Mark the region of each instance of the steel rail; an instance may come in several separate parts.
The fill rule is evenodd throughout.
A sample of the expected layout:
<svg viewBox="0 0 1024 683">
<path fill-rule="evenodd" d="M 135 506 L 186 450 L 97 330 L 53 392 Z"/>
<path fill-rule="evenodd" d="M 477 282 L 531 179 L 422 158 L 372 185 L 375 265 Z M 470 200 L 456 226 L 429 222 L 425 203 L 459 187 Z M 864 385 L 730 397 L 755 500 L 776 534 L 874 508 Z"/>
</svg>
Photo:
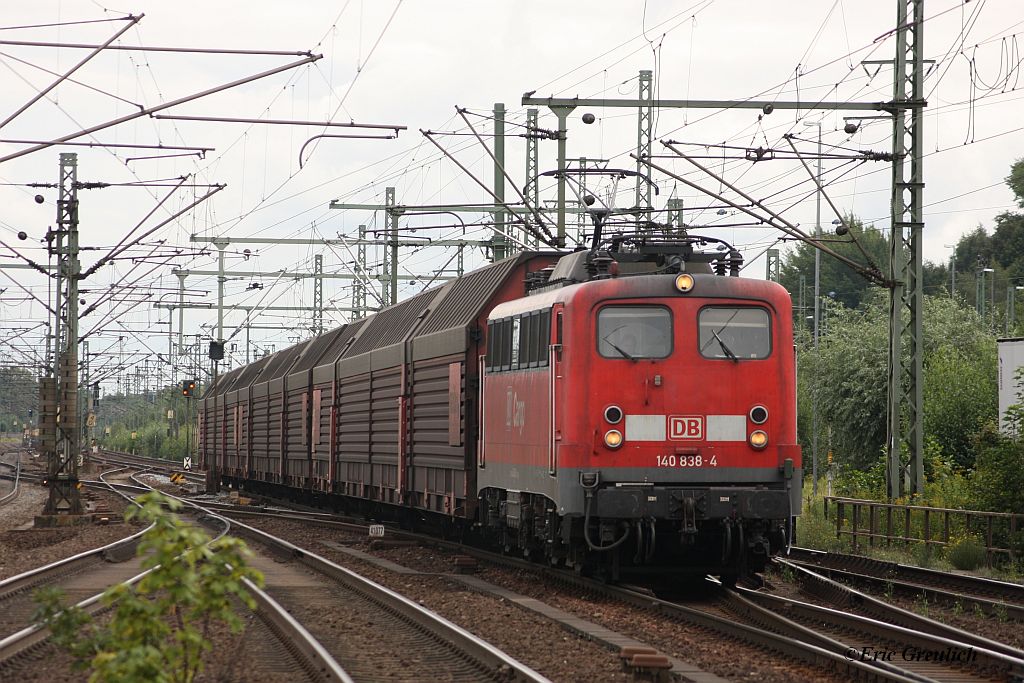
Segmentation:
<svg viewBox="0 0 1024 683">
<path fill-rule="evenodd" d="M 134 455 L 113 451 L 105 450 L 93 455 L 93 459 L 113 464 L 124 465 L 131 467 L 148 469 L 157 473 L 181 471 L 182 467 L 178 466 L 177 461 Z M 198 473 L 184 472 L 185 476 L 193 483 L 200 483 L 205 482 L 205 475 Z"/>
<path fill-rule="evenodd" d="M 147 528 L 132 535 L 97 548 L 73 555 L 16 575 L 0 581 L 0 600 L 47 581 L 71 574 L 94 562 L 107 561 L 118 562 L 133 556 L 141 536 L 152 527 Z"/>
<path fill-rule="evenodd" d="M 784 564 L 776 560 L 777 564 L 781 567 L 785 564 L 831 579 L 840 579 L 846 583 L 838 583 L 842 588 L 849 588 L 848 583 L 864 586 L 886 594 L 897 593 L 909 598 L 923 598 L 929 602 L 943 605 L 947 607 L 981 610 L 986 616 L 999 616 L 1016 621 L 1024 621 L 1024 606 L 980 596 L 975 593 L 952 591 L 935 584 L 928 585 L 899 579 L 879 576 L 830 567 L 822 567 L 812 563 L 788 560 Z"/>
<path fill-rule="evenodd" d="M 19 496 L 20 492 L 21 466 L 20 456 L 17 464 L 13 466 L 14 470 L 14 474 L 12 475 L 13 487 L 11 491 L 0 498 L 0 506 L 14 501 Z M 12 467 L 8 464 L 4 463 L 5 466 Z"/>
<path fill-rule="evenodd" d="M 397 615 L 404 620 L 454 647 L 493 671 L 509 671 L 510 680 L 539 683 L 549 681 L 544 676 L 494 646 L 434 612 L 399 594 L 355 572 L 307 550 L 261 530 L 234 520 L 235 533 L 272 548 L 277 552 L 343 585 Z M 220 517 L 200 503 L 183 499 L 188 504 Z"/>
<path fill-rule="evenodd" d="M 351 677 L 313 635 L 288 613 L 286 609 L 248 579 L 243 578 L 242 582 L 251 593 L 257 604 L 257 614 L 270 628 L 280 640 L 288 646 L 294 656 L 304 664 L 304 668 L 314 677 L 340 683 L 355 683 Z"/>
<path fill-rule="evenodd" d="M 41 625 L 35 624 L 23 629 L 0 640 L 0 671 L 3 665 L 23 655 L 44 644 L 51 635 L 48 629 Z M 99 593 L 77 603 L 76 606 L 91 615 L 99 614 L 105 607 L 101 601 L 103 593 Z M 146 576 L 151 570 L 147 570 L 123 582 L 126 585 L 133 585 Z"/>
<path fill-rule="evenodd" d="M 791 569 L 804 590 L 837 606 L 856 610 L 874 619 L 887 622 L 919 632 L 958 641 L 1003 654 L 1016 659 L 1024 660 L 1024 651 L 898 607 L 856 590 L 798 564 L 777 558 L 775 563 Z"/>
<path fill-rule="evenodd" d="M 243 583 L 250 592 L 257 604 L 256 614 L 292 654 L 298 664 L 312 679 L 334 683 L 354 683 L 353 679 L 347 674 L 306 629 L 287 613 L 282 606 L 248 579 L 243 579 Z M 35 624 L 0 640 L 0 666 L 40 646 L 49 639 L 50 633 L 43 625 Z M 117 487 L 150 490 L 145 484 L 138 487 L 110 483 L 105 480 L 105 476 L 128 468 L 124 467 L 102 473 L 99 482 L 89 482 L 90 485 L 115 491 L 135 504 L 134 500 L 119 491 Z M 78 607 L 93 615 L 110 608 L 100 602 L 105 591 L 77 603 Z M 231 521 L 216 515 L 213 520 L 200 518 L 200 522 L 216 521 L 224 527 L 216 538 L 224 536 L 231 529 Z M 123 585 L 134 585 L 154 569 L 149 569 L 123 582 Z M 136 539 L 147 531 L 150 527 L 130 538 Z M 50 566 L 60 565 L 75 558 L 69 558 Z M 45 571 L 46 567 L 32 572 Z M 125 539 L 112 545 L 124 543 Z"/>
<path fill-rule="evenodd" d="M 952 591 L 955 599 L 962 593 L 966 600 L 974 601 L 977 597 L 999 600 L 1024 620 L 1024 585 L 982 577 L 948 572 L 873 559 L 867 557 L 794 547 L 786 560 L 800 564 L 820 573 L 837 572 L 862 577 L 866 580 L 879 580 L 910 585 L 919 593 L 923 590 L 932 590 L 937 596 Z"/>
<path fill-rule="evenodd" d="M 736 592 L 726 592 L 725 599 L 732 603 L 732 608 L 750 623 L 742 623 L 728 616 L 656 598 L 633 589 L 607 586 L 604 590 L 607 594 L 629 603 L 754 644 L 774 652 L 780 652 L 799 661 L 854 679 L 921 683 L 921 679 L 901 668 L 886 662 L 875 664 L 848 657 L 848 646 L 815 632 L 793 621 L 746 601 L 738 602 Z"/>
<path fill-rule="evenodd" d="M 452 542 L 408 532 L 388 529 L 393 537 L 406 538 L 454 550 L 497 566 L 532 571 L 575 588 L 604 595 L 625 603 L 725 635 L 773 652 L 778 652 L 815 667 L 854 678 L 905 683 L 921 683 L 921 679 L 885 662 L 882 667 L 850 659 L 846 656 L 847 646 L 819 635 L 792 621 L 768 614 L 777 623 L 785 624 L 786 633 L 780 633 L 764 628 L 738 623 L 735 619 L 653 597 L 649 593 L 627 588 L 618 587 L 538 565 L 532 562 L 485 551 Z M 367 525 L 316 516 L 311 517 L 302 512 L 276 512 L 265 510 L 253 511 L 224 510 L 224 515 L 275 518 L 309 523 L 352 531 L 366 531 Z M 818 638 L 818 643 L 805 641 Z M 807 636 L 800 639 L 792 634 Z"/>
<path fill-rule="evenodd" d="M 904 654 L 901 667 L 915 677 L 923 677 L 934 681 L 937 666 L 942 666 L 955 680 L 963 680 L 968 676 L 975 680 L 990 680 L 993 672 L 1010 680 L 1021 680 L 1024 676 L 1024 660 L 969 643 L 927 633 L 886 622 L 826 607 L 738 587 L 734 592 L 735 598 L 759 607 L 775 618 L 781 619 L 788 615 L 794 623 L 814 624 L 813 629 L 819 638 L 828 637 L 821 634 L 822 629 L 852 636 L 867 636 L 872 651 L 887 650 L 891 644 L 894 652 L 902 646 Z M 959 662 L 919 661 L 906 657 L 907 648 L 914 648 L 916 652 L 930 652 L 959 651 L 967 654 L 977 672 L 958 666 Z M 845 654 L 860 652 L 860 648 L 851 648 L 850 644 L 837 641 Z"/>
</svg>

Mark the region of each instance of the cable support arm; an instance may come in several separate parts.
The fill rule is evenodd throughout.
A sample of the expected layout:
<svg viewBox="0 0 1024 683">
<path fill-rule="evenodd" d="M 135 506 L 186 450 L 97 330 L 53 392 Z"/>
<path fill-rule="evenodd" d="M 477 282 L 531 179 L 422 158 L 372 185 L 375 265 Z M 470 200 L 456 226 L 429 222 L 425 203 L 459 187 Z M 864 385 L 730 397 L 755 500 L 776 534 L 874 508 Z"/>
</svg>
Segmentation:
<svg viewBox="0 0 1024 683">
<path fill-rule="evenodd" d="M 203 153 L 216 150 L 214 147 L 204 147 L 144 144 L 110 143 L 90 141 L 86 142 L 75 142 L 65 141 L 56 144 L 60 146 L 79 146 L 88 147 L 149 149 L 160 150 L 189 150 Z M 23 139 L 0 139 L 0 143 L 42 145 L 55 145 L 51 141 Z M 27 187 L 57 187 L 52 183 L 28 183 Z"/>
<path fill-rule="evenodd" d="M 322 127 L 337 127 L 394 130 L 396 136 L 399 130 L 407 130 L 407 126 L 387 124 L 363 124 L 351 122 L 312 121 L 233 117 L 193 116 L 153 114 L 151 118 L 162 120 L 239 123 L 281 125 L 298 125 Z"/>
<path fill-rule="evenodd" d="M 875 284 L 888 288 L 893 287 L 893 281 L 885 278 L 883 274 L 875 268 L 869 268 L 838 253 L 807 234 L 781 216 L 767 208 L 763 204 L 696 161 L 692 160 L 669 143 L 662 142 L 662 144 L 724 186 L 736 193 L 751 204 L 763 210 L 771 217 L 767 221 L 751 211 L 680 176 L 648 162 L 652 166 L 689 186 L 724 202 L 735 208 L 763 221 L 767 224 L 817 248 L 842 262 Z"/>
<path fill-rule="evenodd" d="M 0 268 L 0 273 L 1 273 L 21 289 L 29 296 L 38 303 L 42 305 L 50 314 L 56 316 L 56 311 L 46 302 L 42 300 L 34 294 L 28 289 L 5 271 Z"/>
<path fill-rule="evenodd" d="M 360 281 L 365 288 L 365 291 L 371 293 L 381 307 L 385 306 L 383 299 L 372 286 L 372 280 L 367 274 L 365 268 L 356 255 L 352 253 L 350 243 L 339 233 L 338 236 L 350 259 L 356 265 L 352 270 L 353 279 Z M 325 245 L 337 254 L 330 240 L 325 240 Z M 343 263 L 345 259 L 341 259 Z"/>
<path fill-rule="evenodd" d="M 425 136 L 431 143 L 465 173 L 477 183 L 512 215 L 522 222 L 524 228 L 541 242 L 552 248 L 556 248 L 556 245 L 552 243 L 553 239 L 549 232 L 543 224 L 540 226 L 544 233 L 544 235 L 527 221 L 516 213 L 510 205 L 500 200 L 491 189 L 486 184 L 481 181 L 450 153 L 441 146 L 437 141 L 433 139 L 431 132 L 426 130 L 420 129 L 421 134 Z"/>
<path fill-rule="evenodd" d="M 12 252 L 14 256 L 26 262 L 29 267 L 45 275 L 50 276 L 47 268 L 26 257 L 10 246 L 1 240 L 0 241 L 0 245 Z"/>
<path fill-rule="evenodd" d="M 456 111 L 469 127 L 472 133 L 504 176 L 508 181 L 513 189 L 518 194 L 524 205 L 532 214 L 537 221 L 539 226 L 549 238 L 553 238 L 550 231 L 545 224 L 541 215 L 536 208 L 530 205 L 523 192 L 518 187 L 514 180 L 510 177 L 503 165 L 499 163 L 492 151 L 484 141 L 466 115 L 467 109 L 456 107 Z"/>
<path fill-rule="evenodd" d="M 24 104 L 0 123 L 0 130 L 45 96 L 80 68 L 105 49 L 109 48 L 111 44 L 139 22 L 145 15 L 141 14 L 137 16 L 129 15 L 124 18 L 128 23 L 102 44 L 95 47 L 90 53 L 48 86 L 39 91 Z"/>
<path fill-rule="evenodd" d="M 222 85 L 151 107 L 72 133 L 42 144 L 37 145 L 0 157 L 0 162 L 8 161 L 71 140 L 148 115 L 185 103 L 289 70 L 321 59 L 322 55 L 310 54 L 303 59 Z"/>
<path fill-rule="evenodd" d="M 224 341 L 225 343 L 231 341 L 250 321 L 255 313 L 260 310 L 263 301 L 269 294 L 272 289 L 280 280 L 284 273 L 282 271 L 268 287 L 264 287 L 264 291 L 263 295 L 253 308 L 254 309 L 248 311 L 244 321 L 238 325 L 235 329 Z M 278 295 L 270 304 L 272 304 L 286 292 L 282 291 Z"/>
<path fill-rule="evenodd" d="M 152 216 L 182 185 L 187 180 L 189 176 L 187 175 L 180 178 L 178 184 L 174 187 L 161 199 L 152 208 L 120 241 L 111 248 L 107 255 L 102 258 L 81 276 L 83 278 L 93 273 L 118 254 L 120 253 L 118 250 L 144 222 Z"/>
<path fill-rule="evenodd" d="M 164 226 L 192 209 L 226 187 L 226 184 L 219 184 L 204 195 L 170 216 L 129 243 L 114 249 L 83 273 L 79 278 L 84 278 L 94 273 L 101 267 L 140 242 Z M 156 211 L 173 193 L 178 188 L 175 188 L 162 200 L 153 209 L 139 224 L 144 221 Z M 82 315 L 88 314 L 91 308 Z M 137 226 L 131 232 L 138 228 Z"/>
<path fill-rule="evenodd" d="M 384 135 L 358 134 L 322 134 L 311 137 L 302 145 L 298 156 L 299 168 L 302 169 L 304 164 L 303 155 L 306 148 L 314 140 L 327 138 L 332 139 L 396 139 L 398 136 L 398 129 L 396 128 L 394 134 Z"/>
<path fill-rule="evenodd" d="M 841 223 L 849 232 L 850 237 L 852 241 L 861 253 L 867 262 L 869 267 L 880 272 L 880 270 L 871 257 L 862 246 L 854 233 L 850 231 L 845 218 L 825 191 L 824 187 L 821 183 L 819 178 L 812 171 L 804 158 L 796 148 L 791 137 L 784 136 L 794 153 L 810 176 L 814 182 L 818 190 L 825 199 Z"/>
<path fill-rule="evenodd" d="M 645 159 L 643 163 L 690 187 L 716 199 L 733 208 L 753 217 L 760 223 L 779 230 L 796 239 L 807 243 L 818 248 L 844 263 L 871 281 L 886 286 L 887 281 L 878 274 L 822 245 L 795 226 L 769 211 L 770 218 L 763 217 L 750 209 L 730 200 L 687 179 Z M 758 203 L 745 197 L 760 208 L 765 208 Z M 636 159 L 635 154 L 630 155 Z"/>
<path fill-rule="evenodd" d="M 154 267 L 143 273 L 130 284 L 134 285 L 160 268 L 165 266 L 177 256 L 170 256 L 162 262 L 154 265 Z M 108 290 L 107 294 L 101 297 L 88 308 L 79 318 L 83 317 L 94 310 L 100 305 L 112 298 L 116 290 Z M 86 334 L 79 337 L 79 341 L 83 340 L 94 333 L 104 325 L 106 321 L 115 318 L 113 309 L 106 317 L 99 322 Z M 129 312 L 140 304 L 152 298 L 152 293 L 134 302 L 129 302 L 132 304 L 127 308 L 121 314 Z M 128 273 L 129 274 L 139 266 L 135 265 Z M 154 247 L 154 250 L 159 247 Z"/>
<path fill-rule="evenodd" d="M 244 55 L 273 56 L 288 56 L 311 57 L 316 56 L 310 51 L 275 51 L 205 48 L 190 48 L 147 46 L 121 45 L 112 45 L 105 48 L 112 50 L 154 52 L 168 52 L 198 54 L 221 54 Z M 86 49 L 95 49 L 102 46 L 93 44 L 6 40 L 0 40 L 0 45 Z M 128 20 L 132 18 L 132 14 L 118 19 Z M 145 15 L 139 15 L 139 20 Z"/>
</svg>

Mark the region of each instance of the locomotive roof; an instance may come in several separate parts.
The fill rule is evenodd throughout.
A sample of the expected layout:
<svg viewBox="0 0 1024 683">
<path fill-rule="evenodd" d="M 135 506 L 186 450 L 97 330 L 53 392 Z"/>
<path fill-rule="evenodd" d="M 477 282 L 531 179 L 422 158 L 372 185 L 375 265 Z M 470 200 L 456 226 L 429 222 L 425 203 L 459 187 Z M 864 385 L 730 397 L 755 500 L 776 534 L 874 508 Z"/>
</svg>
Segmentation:
<svg viewBox="0 0 1024 683">
<path fill-rule="evenodd" d="M 616 297 L 626 296 L 639 298 L 654 297 L 661 298 L 666 295 L 665 282 L 674 278 L 675 274 L 649 274 L 593 280 L 546 291 L 523 298 L 505 302 L 494 308 L 488 317 L 493 320 L 547 308 L 558 302 L 567 302 L 583 292 L 590 292 L 599 298 L 607 291 L 614 289 Z M 777 283 L 765 280 L 696 273 L 694 291 L 682 296 L 702 298 L 746 298 L 764 301 L 774 306 L 778 305 L 781 297 L 788 306 L 789 298 L 787 290 Z"/>
</svg>

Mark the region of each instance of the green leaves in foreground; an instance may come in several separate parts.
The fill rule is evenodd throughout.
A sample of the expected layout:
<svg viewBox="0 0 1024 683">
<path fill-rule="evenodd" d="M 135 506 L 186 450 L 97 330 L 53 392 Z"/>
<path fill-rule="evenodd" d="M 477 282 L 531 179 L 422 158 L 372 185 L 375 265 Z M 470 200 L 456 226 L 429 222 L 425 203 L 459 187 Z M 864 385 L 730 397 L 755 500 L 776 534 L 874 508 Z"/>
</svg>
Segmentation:
<svg viewBox="0 0 1024 683">
<path fill-rule="evenodd" d="M 232 608 L 236 599 L 254 609 L 255 603 L 243 584 L 244 577 L 261 586 L 262 574 L 246 565 L 252 554 L 243 541 L 226 536 L 212 542 L 205 532 L 180 520 L 175 513 L 182 504 L 155 491 L 138 498 L 141 508 L 130 509 L 126 515 L 155 525 L 144 535 L 138 550 L 144 568 L 152 570 L 133 587 L 114 586 L 105 593 L 103 602 L 114 607 L 112 618 L 95 620 L 76 607 L 62 607 L 59 589 L 42 589 L 35 594 L 39 607 L 33 620 L 45 624 L 52 631 L 54 642 L 68 650 L 79 668 L 91 669 L 90 682 L 149 683 L 191 683 L 202 669 L 202 656 L 212 647 L 209 641 L 210 629 L 217 623 L 225 624 L 236 634 L 244 625 Z"/>
</svg>

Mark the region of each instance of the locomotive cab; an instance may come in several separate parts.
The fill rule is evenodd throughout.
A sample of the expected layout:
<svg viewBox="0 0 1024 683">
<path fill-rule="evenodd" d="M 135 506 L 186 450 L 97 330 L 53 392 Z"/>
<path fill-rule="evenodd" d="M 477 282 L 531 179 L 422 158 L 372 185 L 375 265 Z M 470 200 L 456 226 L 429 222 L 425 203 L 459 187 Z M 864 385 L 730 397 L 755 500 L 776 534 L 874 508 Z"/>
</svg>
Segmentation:
<svg viewBox="0 0 1024 683">
<path fill-rule="evenodd" d="M 791 538 L 792 519 L 799 511 L 800 452 L 796 440 L 795 364 L 792 351 L 791 302 L 785 289 L 774 283 L 737 277 L 739 252 L 697 253 L 702 237 L 669 243 L 638 243 L 630 250 L 580 252 L 564 257 L 531 296 L 496 307 L 490 317 L 482 393 L 482 422 L 478 476 L 483 524 L 499 533 L 504 546 L 617 578 L 716 573 L 728 579 L 758 569 Z"/>
</svg>

